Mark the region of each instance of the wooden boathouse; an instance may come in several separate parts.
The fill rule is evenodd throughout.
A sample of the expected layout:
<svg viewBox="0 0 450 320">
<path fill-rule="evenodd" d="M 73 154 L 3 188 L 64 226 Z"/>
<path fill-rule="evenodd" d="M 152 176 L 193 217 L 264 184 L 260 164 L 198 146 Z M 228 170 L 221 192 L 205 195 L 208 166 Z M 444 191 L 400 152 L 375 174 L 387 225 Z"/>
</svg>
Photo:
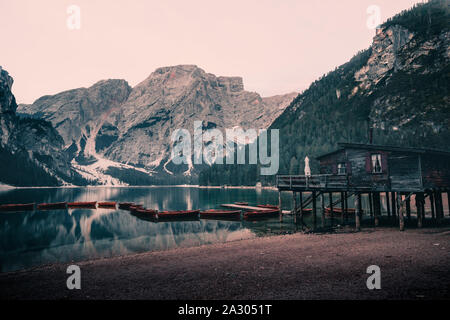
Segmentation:
<svg viewBox="0 0 450 320">
<path fill-rule="evenodd" d="M 354 212 L 356 230 L 360 230 L 362 216 L 361 195 L 367 195 L 369 200 L 369 211 L 376 227 L 378 226 L 381 213 L 380 196 L 385 195 L 387 215 L 398 219 L 400 230 L 404 230 L 405 224 L 405 216 L 411 220 L 411 200 L 415 202 L 418 228 L 422 227 L 425 215 L 425 199 L 429 199 L 432 219 L 439 225 L 444 218 L 444 210 L 442 197 L 443 193 L 447 193 L 447 200 L 450 196 L 450 152 L 430 149 L 387 146 L 368 144 L 340 143 L 337 150 L 318 157 L 320 172 L 316 175 L 279 175 L 276 179 L 276 186 L 279 191 L 279 204 L 281 209 L 281 192 L 286 191 L 293 192 L 293 213 L 296 221 L 298 215 L 303 224 L 303 214 L 306 207 L 312 205 L 314 230 L 317 223 L 317 199 L 320 198 L 320 211 L 322 218 L 322 227 L 324 227 L 326 214 L 331 212 L 331 218 L 336 213 L 341 216 L 342 222 L 347 219 L 349 213 Z M 354 198 L 354 208 L 348 208 L 348 198 Z M 333 193 L 340 193 L 339 199 L 333 199 Z M 309 194 L 308 198 L 304 199 L 304 193 Z M 325 204 L 325 195 L 328 200 Z"/>
</svg>

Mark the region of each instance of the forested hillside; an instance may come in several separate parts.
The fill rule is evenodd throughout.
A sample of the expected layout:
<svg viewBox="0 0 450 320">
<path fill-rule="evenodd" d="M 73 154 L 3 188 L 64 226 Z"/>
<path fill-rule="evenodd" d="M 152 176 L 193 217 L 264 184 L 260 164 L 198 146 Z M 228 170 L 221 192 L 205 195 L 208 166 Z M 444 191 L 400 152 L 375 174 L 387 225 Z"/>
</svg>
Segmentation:
<svg viewBox="0 0 450 320">
<path fill-rule="evenodd" d="M 316 81 L 305 91 L 297 97 L 281 116 L 274 121 L 270 128 L 280 130 L 280 163 L 279 174 L 303 174 L 303 159 L 307 156 L 311 159 L 336 148 L 338 142 L 352 142 L 367 143 L 369 130 L 373 131 L 373 143 L 378 144 L 431 147 L 450 151 L 450 105 L 449 88 L 450 30 L 449 1 L 436 0 L 418 5 L 390 19 L 379 28 L 370 48 L 359 53 L 350 61 Z M 260 180 L 264 184 L 273 184 L 275 180 L 274 176 L 261 177 L 256 165 L 225 166 L 216 165 L 200 174 L 200 184 L 211 185 L 225 184 L 240 185 L 253 185 Z M 317 172 L 317 162 L 312 160 L 312 173 Z"/>
</svg>

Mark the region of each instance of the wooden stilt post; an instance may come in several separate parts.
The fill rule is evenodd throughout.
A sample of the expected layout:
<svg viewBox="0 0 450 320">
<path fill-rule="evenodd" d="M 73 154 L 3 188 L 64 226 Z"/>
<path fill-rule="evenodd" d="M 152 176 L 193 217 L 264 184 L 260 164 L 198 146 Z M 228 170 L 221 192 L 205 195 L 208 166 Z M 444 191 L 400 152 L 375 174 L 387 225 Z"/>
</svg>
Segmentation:
<svg viewBox="0 0 450 320">
<path fill-rule="evenodd" d="M 379 218 L 381 214 L 380 195 L 380 193 L 379 192 L 375 192 L 374 194 L 373 192 L 373 197 L 374 215 L 374 224 L 375 226 L 379 226 Z"/>
<path fill-rule="evenodd" d="M 370 217 L 373 217 L 373 200 L 372 193 L 369 192 L 368 194 L 369 204 L 369 209 Z"/>
<path fill-rule="evenodd" d="M 321 213 L 321 224 L 322 228 L 325 228 L 325 206 L 324 193 L 322 192 L 320 197 Z"/>
<path fill-rule="evenodd" d="M 282 222 L 283 220 L 282 207 L 281 192 L 280 190 L 278 195 L 279 211 L 279 221 Z"/>
<path fill-rule="evenodd" d="M 426 218 L 425 203 L 425 194 L 423 194 L 423 200 L 421 204 L 422 210 L 421 208 L 422 225 L 423 227 L 423 224 Z"/>
<path fill-rule="evenodd" d="M 436 219 L 435 202 L 434 196 L 434 192 L 433 191 L 429 193 L 430 206 L 431 210 L 431 216 L 433 220 Z"/>
<path fill-rule="evenodd" d="M 293 191 L 293 212 L 292 212 L 293 214 L 294 224 L 297 224 L 297 200 L 296 193 L 297 192 Z"/>
<path fill-rule="evenodd" d="M 301 192 L 299 193 L 299 197 L 300 213 L 300 222 L 302 225 L 302 227 L 304 223 L 303 220 L 303 192 Z"/>
<path fill-rule="evenodd" d="M 391 210 L 390 201 L 389 192 L 386 192 L 386 204 L 387 214 L 389 218 L 391 215 Z"/>
<path fill-rule="evenodd" d="M 317 212 L 316 197 L 316 193 L 314 190 L 312 193 L 312 202 L 313 220 L 313 230 L 316 230 L 317 226 Z"/>
<path fill-rule="evenodd" d="M 418 228 L 422 228 L 423 222 L 423 211 L 424 205 L 423 207 L 424 198 L 424 194 L 422 193 L 417 193 L 416 196 L 416 201 L 417 219 L 417 224 Z"/>
<path fill-rule="evenodd" d="M 448 213 L 450 217 L 450 191 L 448 191 L 447 194 L 447 203 Z"/>
<path fill-rule="evenodd" d="M 392 215 L 395 220 L 396 214 L 396 196 L 395 192 L 391 192 L 391 194 L 392 214 Z"/>
<path fill-rule="evenodd" d="M 436 201 L 435 200 L 436 206 L 436 211 L 437 223 L 440 224 L 444 215 L 443 212 L 443 206 L 442 195 L 441 191 L 436 191 L 435 195 Z"/>
<path fill-rule="evenodd" d="M 402 200 L 402 198 L 401 194 L 398 194 L 397 197 L 397 205 L 399 221 L 399 227 L 400 231 L 404 231 L 404 218 L 405 206 Z"/>
<path fill-rule="evenodd" d="M 361 207 L 361 194 L 359 193 L 357 193 L 355 197 L 355 228 L 358 233 L 361 229 L 360 225 Z"/>
<path fill-rule="evenodd" d="M 411 217 L 411 200 L 409 197 L 406 201 L 406 213 L 408 221 L 410 221 Z"/>
<path fill-rule="evenodd" d="M 448 213 L 450 217 L 450 191 L 448 191 L 447 194 L 447 203 Z"/>
<path fill-rule="evenodd" d="M 329 194 L 329 204 L 331 215 L 331 226 L 335 225 L 334 224 L 334 216 L 333 199 L 333 194 L 331 191 Z"/>
<path fill-rule="evenodd" d="M 344 194 L 345 193 L 341 192 L 341 223 L 343 226 L 344 222 L 344 213 L 345 207 Z"/>
<path fill-rule="evenodd" d="M 344 211 L 345 221 L 348 222 L 348 195 L 346 191 L 344 194 L 344 201 L 345 207 Z"/>
</svg>

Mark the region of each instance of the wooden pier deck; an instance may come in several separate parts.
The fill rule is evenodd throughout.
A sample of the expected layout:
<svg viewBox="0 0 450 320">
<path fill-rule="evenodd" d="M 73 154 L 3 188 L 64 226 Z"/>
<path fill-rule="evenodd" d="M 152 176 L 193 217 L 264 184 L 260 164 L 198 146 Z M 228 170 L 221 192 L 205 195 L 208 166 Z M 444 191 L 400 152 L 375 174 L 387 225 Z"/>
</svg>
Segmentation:
<svg viewBox="0 0 450 320">
<path fill-rule="evenodd" d="M 292 192 L 293 212 L 300 213 L 301 222 L 303 209 L 312 204 L 313 220 L 313 231 L 317 226 L 317 214 L 321 214 L 321 226 L 325 227 L 325 216 L 339 204 L 340 218 L 340 225 L 346 222 L 350 211 L 354 212 L 356 232 L 360 230 L 360 223 L 363 216 L 361 200 L 362 195 L 367 195 L 369 204 L 369 212 L 375 226 L 379 225 L 381 214 L 381 194 L 385 192 L 387 207 L 387 215 L 399 223 L 399 229 L 403 232 L 405 225 L 405 218 L 409 220 L 411 216 L 412 199 L 416 207 L 418 228 L 422 227 L 426 215 L 425 208 L 425 201 L 430 202 L 431 218 L 440 226 L 444 218 L 443 193 L 450 197 L 450 152 L 441 150 L 377 145 L 371 144 L 340 143 L 338 149 L 316 158 L 318 162 L 318 174 L 292 175 L 277 175 L 276 180 L 276 186 L 279 192 L 278 206 L 281 207 L 281 192 Z M 303 198 L 304 193 L 311 194 L 305 203 Z M 340 200 L 335 201 L 334 196 L 335 192 L 340 194 Z M 349 202 L 353 202 L 354 209 L 349 209 Z M 300 202 L 297 207 L 297 198 Z M 320 203 L 318 209 L 316 202 Z"/>
</svg>

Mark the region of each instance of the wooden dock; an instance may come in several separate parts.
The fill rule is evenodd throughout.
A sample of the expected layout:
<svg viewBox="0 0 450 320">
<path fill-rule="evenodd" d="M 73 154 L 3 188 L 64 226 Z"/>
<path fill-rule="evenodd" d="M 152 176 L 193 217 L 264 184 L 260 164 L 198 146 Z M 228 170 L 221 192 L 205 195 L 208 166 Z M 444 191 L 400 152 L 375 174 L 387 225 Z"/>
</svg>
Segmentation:
<svg viewBox="0 0 450 320">
<path fill-rule="evenodd" d="M 398 222 L 400 231 L 405 230 L 405 219 L 411 220 L 411 207 L 413 199 L 416 207 L 417 217 L 417 227 L 421 228 L 426 215 L 425 208 L 425 201 L 429 200 L 431 211 L 431 218 L 439 226 L 444 218 L 443 197 L 444 192 L 450 199 L 450 152 L 441 150 L 387 146 L 368 144 L 340 143 L 337 150 L 318 157 L 319 167 L 318 174 L 292 175 L 277 175 L 276 184 L 279 193 L 278 206 L 282 208 L 281 197 L 281 192 L 291 192 L 295 222 L 297 213 L 303 225 L 303 209 L 312 204 L 313 230 L 317 228 L 317 213 L 321 214 L 321 227 L 325 228 L 325 219 L 328 210 L 333 212 L 339 203 L 340 219 L 339 225 L 347 224 L 349 213 L 354 213 L 355 230 L 360 231 L 363 215 L 361 197 L 367 195 L 369 206 L 369 213 L 375 227 L 379 225 L 382 214 L 381 205 L 381 194 L 385 192 L 387 215 L 394 222 Z M 340 194 L 340 198 L 335 202 L 334 193 Z M 349 202 L 353 202 L 354 208 L 349 208 Z M 309 194 L 308 198 L 304 201 L 304 193 Z M 331 214 L 331 226 L 334 222 Z M 283 214 L 279 214 L 281 222 Z"/>
</svg>

